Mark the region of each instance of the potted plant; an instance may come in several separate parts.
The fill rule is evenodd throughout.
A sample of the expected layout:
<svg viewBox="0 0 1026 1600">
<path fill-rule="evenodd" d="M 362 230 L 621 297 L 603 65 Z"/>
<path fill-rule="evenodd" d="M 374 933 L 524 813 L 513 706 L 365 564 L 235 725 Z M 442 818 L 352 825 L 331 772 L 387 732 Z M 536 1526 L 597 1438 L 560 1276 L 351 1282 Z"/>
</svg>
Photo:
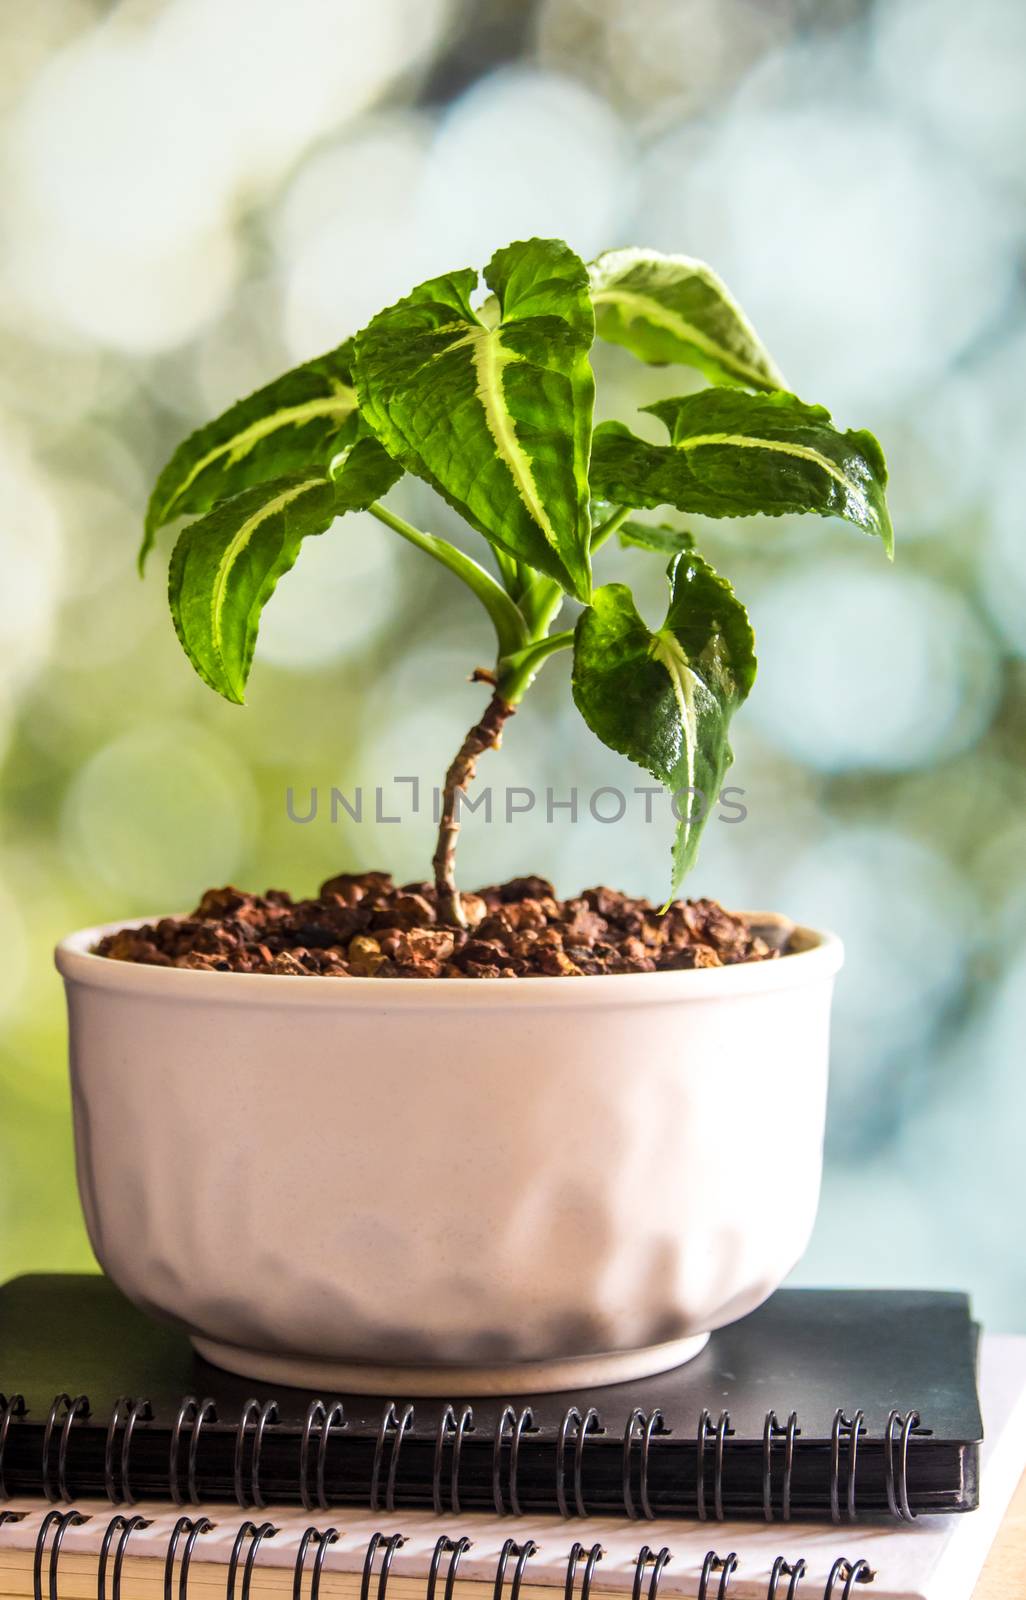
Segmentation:
<svg viewBox="0 0 1026 1600">
<path fill-rule="evenodd" d="M 843 518 L 892 547 L 882 452 L 871 434 L 837 430 L 826 411 L 794 397 L 724 284 L 701 262 L 644 250 L 615 250 L 587 267 L 563 242 L 537 239 L 500 249 L 483 274 L 461 270 L 420 285 L 338 349 L 281 377 L 184 441 L 159 477 L 150 505 L 142 558 L 165 523 L 189 515 L 170 560 L 171 615 L 188 658 L 212 689 L 241 703 L 263 607 L 309 537 L 325 534 L 346 511 L 363 508 L 464 582 L 484 605 L 497 636 L 488 703 L 446 772 L 432 882 L 396 887 L 384 873 L 334 877 L 312 901 L 210 890 L 193 916 L 86 930 L 63 941 L 56 956 L 68 989 L 78 1174 L 90 1236 L 102 1266 L 140 1306 L 185 1325 L 201 1353 L 232 1370 L 315 1387 L 456 1394 L 553 1388 L 647 1374 L 687 1360 L 715 1327 L 750 1310 L 778 1285 L 806 1245 L 818 1201 L 830 993 L 842 950 L 834 936 L 693 901 L 651 906 L 602 888 L 562 904 L 539 878 L 461 894 L 454 865 L 462 796 L 549 655 L 573 650 L 573 699 L 596 736 L 655 775 L 677 799 L 670 896 L 694 859 L 705 811 L 731 760 L 727 730 L 756 676 L 753 637 L 743 605 L 682 529 L 633 516 L 656 506 L 715 517 L 808 512 Z M 594 428 L 590 349 L 597 334 L 650 363 L 699 368 L 710 386 L 648 407 L 667 435 L 655 443 L 617 422 Z M 404 471 L 428 481 L 481 537 L 495 571 L 397 515 L 382 499 Z M 594 585 L 592 560 L 611 537 L 668 561 L 667 615 L 650 631 L 623 584 Z"/>
</svg>

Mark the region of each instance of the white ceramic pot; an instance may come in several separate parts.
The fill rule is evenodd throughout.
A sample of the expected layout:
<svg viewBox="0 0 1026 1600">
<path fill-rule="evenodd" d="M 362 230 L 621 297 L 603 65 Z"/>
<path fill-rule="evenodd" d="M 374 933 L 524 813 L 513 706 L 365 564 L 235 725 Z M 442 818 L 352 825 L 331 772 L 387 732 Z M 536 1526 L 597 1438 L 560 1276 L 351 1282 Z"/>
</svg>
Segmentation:
<svg viewBox="0 0 1026 1600">
<path fill-rule="evenodd" d="M 198 972 L 115 962 L 89 953 L 104 928 L 68 937 L 56 953 L 67 987 L 78 1180 L 90 1238 L 105 1271 L 144 1310 L 185 1327 L 199 1353 L 229 1370 L 318 1390 L 454 1395 L 535 1391 L 622 1380 L 666 1369 L 698 1352 L 711 1330 L 750 1311 L 778 1286 L 806 1248 L 820 1186 L 831 990 L 843 953 L 835 937 L 800 930 L 801 951 L 772 962 L 679 972 L 570 979 L 391 981 Z"/>
</svg>

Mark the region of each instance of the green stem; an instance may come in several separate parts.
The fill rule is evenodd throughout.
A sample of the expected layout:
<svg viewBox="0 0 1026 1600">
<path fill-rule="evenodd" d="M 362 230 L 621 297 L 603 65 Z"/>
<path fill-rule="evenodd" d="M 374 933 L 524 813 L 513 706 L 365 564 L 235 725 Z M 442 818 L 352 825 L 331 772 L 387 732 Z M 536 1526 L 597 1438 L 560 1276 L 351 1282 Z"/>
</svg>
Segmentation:
<svg viewBox="0 0 1026 1600">
<path fill-rule="evenodd" d="M 472 558 L 445 541 L 418 529 L 376 501 L 368 508 L 371 514 L 413 545 L 432 556 L 462 580 L 483 604 L 496 629 L 499 657 L 519 651 L 528 642 L 530 635 L 518 607 L 497 581 Z"/>
<path fill-rule="evenodd" d="M 574 629 L 568 629 L 533 642 L 517 652 L 501 657 L 498 666 L 497 689 L 506 703 L 511 706 L 517 705 L 530 685 L 544 661 L 551 655 L 572 646 L 574 638 Z"/>
<path fill-rule="evenodd" d="M 630 514 L 630 507 L 620 507 L 604 522 L 593 532 L 590 548 L 593 552 L 601 546 L 611 535 L 615 533 Z"/>
</svg>

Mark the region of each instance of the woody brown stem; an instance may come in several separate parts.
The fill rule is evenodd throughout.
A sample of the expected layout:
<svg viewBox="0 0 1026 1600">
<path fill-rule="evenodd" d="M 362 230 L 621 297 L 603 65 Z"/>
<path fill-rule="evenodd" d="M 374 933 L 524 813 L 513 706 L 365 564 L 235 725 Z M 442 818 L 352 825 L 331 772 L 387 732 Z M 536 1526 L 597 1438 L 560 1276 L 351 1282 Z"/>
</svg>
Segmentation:
<svg viewBox="0 0 1026 1600">
<path fill-rule="evenodd" d="M 455 877 L 455 853 L 460 827 L 459 812 L 460 796 L 475 778 L 477 761 L 486 750 L 500 747 L 503 725 L 515 710 L 496 690 L 479 722 L 469 731 L 446 774 L 442 798 L 442 812 L 433 863 L 439 921 L 465 928 L 466 922 Z"/>
</svg>

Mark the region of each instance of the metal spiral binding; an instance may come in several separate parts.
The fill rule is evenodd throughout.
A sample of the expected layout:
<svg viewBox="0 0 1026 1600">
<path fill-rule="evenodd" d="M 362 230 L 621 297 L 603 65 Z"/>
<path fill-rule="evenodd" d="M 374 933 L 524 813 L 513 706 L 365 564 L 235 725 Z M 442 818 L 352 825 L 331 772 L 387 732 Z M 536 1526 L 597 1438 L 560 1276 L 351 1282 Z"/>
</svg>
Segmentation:
<svg viewBox="0 0 1026 1600">
<path fill-rule="evenodd" d="M 791 1511 L 791 1484 L 796 1440 L 800 1433 L 796 1412 L 791 1411 L 786 1426 L 779 1425 L 775 1411 L 770 1410 L 766 1415 L 763 1437 L 763 1466 L 762 1499 L 764 1520 L 770 1523 L 773 1519 L 772 1496 L 772 1468 L 774 1440 L 784 1437 L 784 1466 L 781 1493 L 781 1520 L 790 1521 Z"/>
<path fill-rule="evenodd" d="M 704 1521 L 708 1520 L 706 1501 L 706 1446 L 711 1436 L 715 1442 L 713 1489 L 714 1518 L 718 1521 L 724 1520 L 723 1493 L 724 1452 L 726 1438 L 733 1436 L 734 1431 L 730 1424 L 730 1414 L 726 1411 L 721 1412 L 714 1428 L 709 1411 L 703 1410 L 700 1417 L 697 1433 L 696 1490 L 698 1520 Z"/>
<path fill-rule="evenodd" d="M 169 1538 L 165 1554 L 163 1593 L 164 1600 L 172 1600 L 172 1587 L 174 1563 L 181 1534 L 187 1534 L 180 1570 L 178 1590 L 179 1600 L 187 1600 L 188 1578 L 193 1551 L 198 1538 L 211 1531 L 215 1526 L 206 1516 L 195 1520 L 187 1516 L 182 1516 L 177 1521 Z"/>
<path fill-rule="evenodd" d="M 170 1496 L 174 1504 L 180 1507 L 188 1501 L 195 1506 L 200 1500 L 197 1484 L 197 1465 L 200 1436 L 206 1422 L 214 1423 L 218 1420 L 215 1402 L 209 1396 L 198 1402 L 195 1396 L 186 1396 L 182 1400 L 171 1432 L 168 1479 Z M 182 1493 L 180 1483 L 179 1456 L 182 1436 L 187 1428 L 190 1434 L 187 1460 L 186 1495 Z"/>
<path fill-rule="evenodd" d="M 516 1563 L 510 1589 L 508 1600 L 518 1600 L 527 1564 L 530 1558 L 537 1553 L 537 1545 L 530 1537 L 521 1545 L 511 1538 L 505 1541 L 498 1559 L 493 1592 L 493 1600 L 502 1600 L 505 1575 L 510 1556 L 516 1556 Z M 367 1600 L 362 1595 L 360 1600 Z M 379 1594 L 378 1600 L 383 1600 Z"/>
<path fill-rule="evenodd" d="M 373 1534 L 368 1542 L 361 1580 L 360 1600 L 369 1600 L 370 1585 L 375 1554 L 380 1546 L 384 1551 L 379 1574 L 376 1600 L 386 1600 L 388 1577 L 395 1554 L 406 1542 L 406 1536 L 402 1534 L 395 1534 L 386 1539 L 384 1534 L 379 1531 Z"/>
<path fill-rule="evenodd" d="M 917 1515 L 910 1507 L 908 1493 L 908 1451 L 910 1436 L 928 1431 L 920 1428 L 920 1417 L 918 1411 L 911 1411 L 904 1417 L 895 1409 L 889 1413 L 885 1429 L 884 1444 L 885 1483 L 889 1509 L 892 1515 L 899 1520 L 915 1521 Z M 896 1475 L 894 1460 L 894 1428 L 900 1425 L 900 1461 Z"/>
<path fill-rule="evenodd" d="M 68 1502 L 73 1498 L 67 1487 L 66 1471 L 71 1429 L 77 1417 L 85 1419 L 90 1416 L 89 1401 L 87 1395 L 80 1395 L 72 1399 L 64 1392 L 55 1397 L 49 1411 L 43 1435 L 41 1477 L 44 1497 L 52 1503 L 61 1500 Z M 56 1489 L 51 1485 L 50 1458 L 52 1437 L 58 1420 L 62 1421 L 58 1452 Z M 59 1414 L 64 1406 L 63 1419 Z"/>
<path fill-rule="evenodd" d="M 585 1442 L 589 1434 L 603 1435 L 605 1431 L 596 1408 L 589 1408 L 583 1417 L 577 1407 L 570 1407 L 563 1417 L 558 1436 L 556 1452 L 556 1497 L 560 1515 L 566 1518 L 570 1516 L 567 1500 L 565 1478 L 565 1458 L 569 1431 L 572 1425 L 575 1429 L 575 1439 L 573 1481 L 574 1504 L 576 1515 L 583 1518 L 587 1516 L 583 1495 L 583 1463 Z"/>
<path fill-rule="evenodd" d="M 330 1546 L 339 1540 L 339 1530 L 334 1526 L 321 1530 L 314 1526 L 309 1526 L 303 1533 L 294 1566 L 292 1600 L 301 1600 L 302 1582 L 308 1552 L 311 1545 L 316 1542 L 317 1548 L 312 1571 L 309 1600 L 318 1600 L 322 1569 Z"/>
<path fill-rule="evenodd" d="M 766 1600 L 777 1600 L 777 1590 L 781 1577 L 786 1576 L 790 1579 L 785 1600 L 794 1600 L 799 1583 L 806 1573 L 806 1562 L 800 1558 L 793 1563 L 788 1563 L 784 1556 L 777 1556 L 773 1564 L 766 1596 Z"/>
<path fill-rule="evenodd" d="M 442 1555 L 449 1554 L 450 1558 L 447 1568 L 444 1591 L 444 1600 L 453 1600 L 454 1586 L 460 1562 L 463 1556 L 472 1546 L 471 1540 L 464 1535 L 455 1541 L 443 1535 L 437 1540 L 433 1553 L 429 1570 L 426 1592 L 426 1600 L 434 1600 Z"/>
<path fill-rule="evenodd" d="M 106 1435 L 104 1461 L 104 1481 L 108 1500 L 115 1505 L 122 1503 L 135 1504 L 136 1498 L 131 1491 L 129 1474 L 132 1437 L 137 1423 L 151 1421 L 153 1415 L 150 1403 L 147 1399 L 134 1400 L 129 1397 L 121 1397 L 117 1401 L 112 1412 Z M 115 1471 L 115 1452 L 118 1429 L 124 1426 L 120 1455 L 121 1488 L 118 1492 Z"/>
<path fill-rule="evenodd" d="M 725 1600 L 732 1576 L 737 1567 L 736 1552 L 731 1552 L 721 1559 L 715 1551 L 709 1551 L 705 1556 L 700 1578 L 697 1600 L 713 1600 L 709 1586 L 710 1580 L 716 1572 L 720 1574 L 714 1600 Z"/>
<path fill-rule="evenodd" d="M 864 1412 L 858 1408 L 850 1420 L 840 1408 L 834 1415 L 831 1436 L 831 1468 L 830 1491 L 831 1520 L 836 1524 L 842 1520 L 840 1506 L 840 1452 L 842 1431 L 848 1435 L 848 1445 L 846 1479 L 846 1513 L 849 1521 L 856 1521 L 856 1475 L 858 1446 L 860 1434 L 865 1431 Z"/>
<path fill-rule="evenodd" d="M 301 1502 L 305 1510 L 326 1510 L 329 1506 L 325 1485 L 328 1443 L 333 1429 L 341 1431 L 346 1427 L 343 1405 L 337 1402 L 329 1408 L 319 1398 L 312 1402 L 307 1411 L 301 1436 L 299 1473 Z M 318 1430 L 317 1459 L 315 1482 L 315 1495 L 311 1494 L 309 1476 L 309 1455 L 315 1430 Z"/>
<path fill-rule="evenodd" d="M 836 1600 L 850 1600 L 855 1583 L 863 1584 L 871 1583 L 875 1575 L 866 1560 L 858 1559 L 853 1562 L 848 1558 L 840 1557 L 834 1563 L 829 1574 L 823 1596 L 823 1600 L 834 1600 L 835 1586 L 839 1581 L 844 1580 L 844 1587 Z"/>
<path fill-rule="evenodd" d="M 624 1431 L 622 1470 L 622 1491 L 625 1514 L 634 1521 L 639 1515 L 635 1505 L 631 1483 L 633 1448 L 637 1436 L 641 1438 L 640 1473 L 639 1491 L 641 1506 L 641 1515 L 650 1520 L 654 1520 L 654 1513 L 650 1502 L 648 1484 L 649 1455 L 652 1437 L 667 1437 L 673 1431 L 665 1426 L 662 1412 L 657 1407 L 648 1415 L 636 1408 L 630 1415 Z"/>
<path fill-rule="evenodd" d="M 22 1394 L 12 1394 L 9 1398 L 0 1393 L 0 1499 L 8 1499 L 4 1470 L 4 1456 L 11 1419 L 24 1417 L 26 1409 Z"/>
<path fill-rule="evenodd" d="M 13 1512 L 8 1510 L 0 1509 L 0 1527 L 7 1523 L 19 1522 L 25 1520 L 27 1513 L 21 1512 Z"/>
<path fill-rule="evenodd" d="M 395 1510 L 395 1492 L 400 1454 L 404 1437 L 412 1425 L 414 1417 L 414 1407 L 408 1404 L 404 1408 L 402 1414 L 398 1414 L 394 1403 L 389 1402 L 385 1408 L 375 1444 L 372 1471 L 369 1508 L 376 1512 L 381 1509 L 380 1481 L 386 1443 L 391 1439 L 391 1444 L 385 1494 L 385 1510 L 390 1513 Z"/>
<path fill-rule="evenodd" d="M 104 1534 L 99 1555 L 97 1579 L 97 1600 L 107 1600 L 106 1574 L 111 1544 L 116 1533 L 120 1534 L 114 1555 L 111 1600 L 120 1600 L 123 1563 L 132 1532 L 151 1526 L 151 1521 L 137 1515 L 127 1518 L 119 1513 L 110 1519 Z"/>
<path fill-rule="evenodd" d="M 249 1545 L 245 1559 L 240 1600 L 248 1600 L 257 1553 L 263 1540 L 275 1537 L 280 1530 L 267 1520 L 259 1525 L 247 1520 L 240 1528 L 235 1539 L 228 1566 L 225 1600 L 235 1600 L 235 1586 L 243 1547 L 248 1539 Z"/>
<path fill-rule="evenodd" d="M 459 1472 L 464 1435 L 473 1431 L 473 1409 L 468 1406 L 462 1407 L 458 1421 L 452 1406 L 447 1404 L 441 1416 L 435 1443 L 432 1477 L 432 1504 L 435 1515 L 443 1514 L 442 1469 L 445 1444 L 451 1435 L 453 1439 L 450 1473 L 450 1509 L 458 1515 L 461 1510 L 459 1491 Z M 399 1425 L 400 1430 L 395 1441 L 390 1468 L 395 1468 L 403 1434 L 412 1421 L 412 1408 L 408 1407 Z M 375 1487 L 381 1459 L 376 1451 L 375 1460 Z M 395 1473 L 390 1469 L 389 1483 L 394 1489 Z M 384 1431 L 388 1417 L 387 1411 L 381 1427 Z M 379 1445 L 383 1448 L 383 1435 L 379 1435 Z M 386 1502 L 388 1511 L 394 1506 Z M 372 1500 L 372 1509 L 378 1508 Z"/>
<path fill-rule="evenodd" d="M 636 1564 L 632 1592 L 632 1600 L 641 1600 L 645 1569 L 649 1562 L 653 1564 L 647 1591 L 647 1600 L 656 1600 L 664 1568 L 671 1559 L 671 1553 L 668 1547 L 664 1546 L 655 1554 L 646 1543 L 639 1552 Z"/>
<path fill-rule="evenodd" d="M 90 1520 L 89 1516 L 74 1510 L 63 1512 L 52 1510 L 43 1519 L 35 1543 L 33 1558 L 33 1600 L 42 1600 L 42 1566 L 47 1536 L 52 1528 L 56 1529 L 49 1554 L 48 1575 L 48 1590 L 49 1600 L 58 1600 L 58 1567 L 61 1547 L 65 1535 L 69 1527 L 81 1525 Z"/>
<path fill-rule="evenodd" d="M 527 1406 L 517 1414 L 512 1406 L 506 1405 L 496 1426 L 493 1451 L 492 1482 L 493 1503 L 497 1516 L 506 1516 L 506 1509 L 501 1486 L 501 1461 L 502 1449 L 507 1436 L 507 1427 L 511 1427 L 509 1469 L 509 1501 L 512 1514 L 518 1517 L 522 1515 L 518 1489 L 519 1454 L 521 1440 L 524 1435 L 537 1434 L 540 1430 L 535 1426 L 533 1411 Z"/>
<path fill-rule="evenodd" d="M 595 1542 L 590 1548 L 587 1554 L 579 1600 L 590 1600 L 591 1587 L 596 1565 L 602 1559 L 604 1552 L 601 1546 Z M 564 1600 L 574 1600 L 574 1587 L 578 1563 L 584 1552 L 584 1547 L 579 1541 L 575 1541 L 569 1552 L 564 1592 Z"/>
<path fill-rule="evenodd" d="M 259 1478 L 263 1438 L 267 1427 L 278 1421 L 278 1407 L 276 1402 L 270 1400 L 262 1405 L 254 1398 L 250 1398 L 244 1404 L 237 1428 L 234 1459 L 233 1482 L 235 1499 L 241 1509 L 255 1508 L 263 1510 L 268 1502 L 261 1493 Z M 255 1424 L 250 1469 L 250 1483 L 248 1493 L 243 1484 L 245 1447 L 251 1421 Z"/>
</svg>

